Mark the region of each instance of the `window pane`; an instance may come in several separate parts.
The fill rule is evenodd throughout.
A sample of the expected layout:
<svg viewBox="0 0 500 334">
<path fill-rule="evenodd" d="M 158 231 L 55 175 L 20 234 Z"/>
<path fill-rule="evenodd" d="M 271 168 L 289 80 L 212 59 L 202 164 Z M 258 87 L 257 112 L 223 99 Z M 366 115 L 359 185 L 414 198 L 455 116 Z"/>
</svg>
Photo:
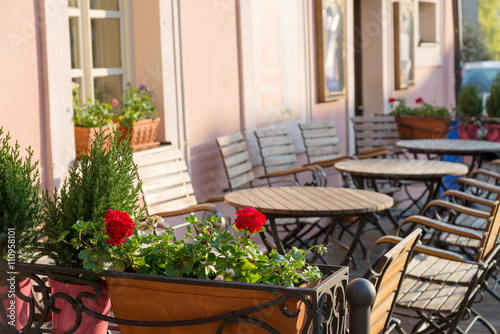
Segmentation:
<svg viewBox="0 0 500 334">
<path fill-rule="evenodd" d="M 120 23 L 118 19 L 91 19 L 92 39 L 93 68 L 104 68 L 121 67 Z"/>
<path fill-rule="evenodd" d="M 122 95 L 122 75 L 113 75 L 115 76 L 98 77 L 94 79 L 94 98 L 101 102 L 105 102 L 111 104 L 113 98 L 119 99 Z"/>
<path fill-rule="evenodd" d="M 83 93 L 82 78 L 72 78 L 72 85 L 73 103 L 73 107 L 77 106 L 81 106 L 81 105 L 86 103 L 86 102 L 83 96 Z"/>
<path fill-rule="evenodd" d="M 73 69 L 77 68 L 81 68 L 81 58 L 80 45 L 79 18 L 75 17 L 69 17 L 70 38 L 71 58 L 71 68 Z"/>
<path fill-rule="evenodd" d="M 90 3 L 90 9 L 107 10 L 119 10 L 118 0 L 91 0 Z"/>
<path fill-rule="evenodd" d="M 68 7 L 78 8 L 78 0 L 68 0 Z"/>
</svg>

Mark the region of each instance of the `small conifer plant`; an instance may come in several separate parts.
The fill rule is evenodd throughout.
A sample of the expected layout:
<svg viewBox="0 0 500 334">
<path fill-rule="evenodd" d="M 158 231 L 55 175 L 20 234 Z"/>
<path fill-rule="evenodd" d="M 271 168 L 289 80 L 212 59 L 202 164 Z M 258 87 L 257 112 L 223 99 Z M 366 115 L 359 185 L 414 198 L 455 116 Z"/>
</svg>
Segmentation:
<svg viewBox="0 0 500 334">
<path fill-rule="evenodd" d="M 46 239 L 43 249 L 44 254 L 50 257 L 56 265 L 71 267 L 82 267 L 82 260 L 78 258 L 79 249 L 75 249 L 73 245 L 78 237 L 78 231 L 71 227 L 78 221 L 86 221 L 101 222 L 108 209 L 124 211 L 130 213 L 134 221 L 139 221 L 143 215 L 143 209 L 139 206 L 138 201 L 141 183 L 135 183 L 136 173 L 136 168 L 133 164 L 133 152 L 128 140 L 118 141 L 119 135 L 116 130 L 112 135 L 105 135 L 105 131 L 102 127 L 97 133 L 87 154 L 83 153 L 80 162 L 72 167 L 61 188 L 52 195 L 45 191 L 43 195 L 43 217 L 45 223 L 42 230 L 43 235 Z M 110 136 L 108 148 L 106 142 Z"/>
</svg>

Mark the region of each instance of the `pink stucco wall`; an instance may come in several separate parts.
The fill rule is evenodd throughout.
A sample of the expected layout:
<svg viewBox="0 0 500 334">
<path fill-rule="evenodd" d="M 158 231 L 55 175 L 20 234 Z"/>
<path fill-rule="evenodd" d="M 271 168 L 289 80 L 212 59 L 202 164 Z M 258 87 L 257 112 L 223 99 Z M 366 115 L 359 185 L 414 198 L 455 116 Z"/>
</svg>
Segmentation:
<svg viewBox="0 0 500 334">
<path fill-rule="evenodd" d="M 0 13 L 9 15 L 1 15 L 0 24 L 0 98 L 2 102 L 0 126 L 3 126 L 5 132 L 10 132 L 13 139 L 19 142 L 23 155 L 28 146 L 32 147 L 36 160 L 40 160 L 40 170 L 44 181 L 45 157 L 47 153 L 44 146 L 45 135 L 44 130 L 43 107 L 40 95 L 40 79 L 39 74 L 41 69 L 38 57 L 38 51 L 37 33 L 35 27 L 35 10 L 33 1 L 0 1 Z"/>
<path fill-rule="evenodd" d="M 236 7 L 222 2 L 187 0 L 182 2 L 181 18 L 184 90 L 186 117 L 188 128 L 188 145 L 190 149 L 190 163 L 192 179 L 199 200 L 219 195 L 226 184 L 225 176 L 215 139 L 220 136 L 240 131 L 240 109 L 237 34 L 236 25 Z"/>
<path fill-rule="evenodd" d="M 445 106 L 450 109 L 454 106 L 455 101 L 454 84 L 455 80 L 454 73 L 454 38 L 452 2 L 445 0 L 444 6 L 443 43 L 443 61 L 440 66 L 426 67 L 417 67 L 415 70 L 415 85 L 406 90 L 394 92 L 394 96 L 399 97 L 405 97 L 410 105 L 414 105 L 415 98 L 422 97 L 425 101 L 435 105 Z"/>
</svg>

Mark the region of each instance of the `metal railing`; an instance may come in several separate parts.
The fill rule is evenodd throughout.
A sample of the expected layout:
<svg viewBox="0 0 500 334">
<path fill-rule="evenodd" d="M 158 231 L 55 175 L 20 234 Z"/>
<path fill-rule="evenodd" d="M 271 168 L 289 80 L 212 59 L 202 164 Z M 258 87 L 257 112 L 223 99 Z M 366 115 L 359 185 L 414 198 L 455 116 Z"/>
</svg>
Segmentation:
<svg viewBox="0 0 500 334">
<path fill-rule="evenodd" d="M 346 334 L 347 305 L 346 294 L 351 303 L 350 334 L 369 334 L 369 314 L 372 301 L 370 293 L 373 286 L 368 281 L 359 283 L 348 287 L 348 267 L 332 266 L 318 266 L 323 273 L 322 281 L 314 288 L 293 288 L 273 285 L 215 281 L 172 277 L 155 276 L 131 273 L 103 272 L 98 277 L 115 277 L 128 279 L 203 286 L 208 288 L 212 286 L 271 292 L 276 298 L 242 310 L 235 310 L 215 316 L 179 321 L 150 321 L 122 319 L 114 316 L 97 313 L 85 305 L 86 301 L 100 299 L 103 294 L 101 287 L 95 280 L 97 274 L 83 269 L 60 267 L 48 265 L 19 263 L 15 263 L 15 272 L 11 272 L 8 262 L 0 262 L 0 281 L 11 280 L 7 283 L 14 283 L 18 303 L 24 303 L 23 324 L 17 320 L 18 330 L 14 326 L 13 318 L 17 315 L 8 308 L 9 300 L 14 300 L 8 285 L 6 291 L 0 290 L 0 302 L 5 306 L 0 308 L 0 333 L 53 333 L 50 325 L 52 315 L 61 312 L 56 306 L 57 300 L 64 300 L 70 305 L 74 313 L 74 325 L 64 333 L 73 333 L 80 327 L 83 318 L 87 316 L 111 323 L 110 327 L 128 326 L 142 330 L 146 327 L 151 328 L 183 327 L 211 323 L 217 323 L 217 333 L 224 333 L 224 328 L 232 324 L 241 324 L 260 327 L 267 333 L 280 333 L 279 329 L 274 328 L 259 317 L 256 312 L 269 310 L 273 307 L 278 307 L 282 314 L 291 319 L 299 317 L 299 312 L 288 311 L 285 305 L 288 299 L 299 300 L 305 307 L 304 318 L 300 333 L 329 334 Z M 62 292 L 53 293 L 47 283 L 48 278 L 87 286 L 93 292 L 81 292 L 72 297 Z M 31 291 L 27 293 L 20 289 L 19 283 L 31 278 Z M 166 303 L 160 299 L 157 303 Z M 137 305 L 138 309 L 144 305 Z"/>
</svg>

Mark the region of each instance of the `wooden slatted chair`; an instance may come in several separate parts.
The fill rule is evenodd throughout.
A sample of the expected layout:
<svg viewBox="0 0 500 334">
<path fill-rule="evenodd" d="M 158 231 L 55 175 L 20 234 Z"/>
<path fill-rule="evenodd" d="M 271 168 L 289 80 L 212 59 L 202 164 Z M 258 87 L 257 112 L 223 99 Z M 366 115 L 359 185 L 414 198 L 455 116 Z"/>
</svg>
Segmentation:
<svg viewBox="0 0 500 334">
<path fill-rule="evenodd" d="M 265 172 L 267 177 L 274 177 L 288 175 L 290 171 L 294 170 L 298 172 L 309 171 L 312 173 L 312 180 L 305 185 L 311 185 L 326 186 L 326 174 L 320 166 L 314 164 L 301 167 L 297 165 L 297 158 L 292 138 L 288 130 L 283 127 L 269 129 L 259 129 L 254 131 L 258 144 Z"/>
<path fill-rule="evenodd" d="M 134 163 L 137 167 L 138 179 L 142 181 L 141 197 L 143 198 L 146 210 L 148 216 L 154 215 L 158 215 L 165 218 L 174 216 L 190 214 L 194 212 L 201 211 L 206 215 L 214 215 L 223 219 L 215 205 L 206 203 L 199 203 L 196 199 L 187 166 L 179 149 L 172 146 L 163 146 L 153 149 L 135 152 L 133 157 Z"/>
<path fill-rule="evenodd" d="M 350 118 L 353 123 L 355 138 L 356 152 L 361 152 L 365 150 L 373 149 L 382 146 L 389 150 L 395 158 L 407 157 L 404 151 L 396 146 L 396 142 L 400 140 L 395 116 L 389 115 L 375 115 L 373 116 L 357 116 Z M 421 209 L 419 202 L 424 198 L 426 191 L 416 197 L 409 191 L 408 187 L 420 183 L 413 181 L 401 181 L 400 185 L 406 193 L 406 198 L 399 201 L 401 203 L 409 200 L 413 204 L 406 206 L 408 207 L 399 213 L 399 217 L 404 217 L 411 207 L 416 206 Z"/>
<path fill-rule="evenodd" d="M 319 122 L 311 122 L 299 124 L 303 141 L 306 151 L 306 155 L 308 160 L 308 164 L 315 164 L 320 166 L 324 169 L 329 167 L 333 167 L 335 163 L 356 158 L 360 159 L 391 156 L 391 152 L 385 147 L 379 147 L 363 151 L 356 156 L 348 155 L 342 155 L 340 146 L 340 142 L 333 121 L 321 121 Z M 341 173 L 343 180 L 344 186 L 348 186 L 352 183 L 346 175 Z M 328 173 L 329 176 L 339 172 Z"/>
<path fill-rule="evenodd" d="M 452 333 L 456 330 L 466 333 L 473 327 L 469 326 L 465 331 L 457 328 L 465 313 L 474 316 L 471 324 L 482 323 L 490 333 L 496 333 L 494 327 L 472 307 L 476 295 L 480 288 L 484 288 L 489 277 L 496 268 L 496 260 L 500 253 L 500 246 L 497 241 L 500 228 L 499 202 L 497 201 L 491 211 L 491 215 L 488 221 L 487 228 L 485 232 L 455 226 L 420 216 L 413 216 L 406 219 L 403 224 L 417 224 L 455 234 L 461 238 L 478 241 L 475 258 L 472 262 L 465 256 L 448 251 L 422 246 L 418 246 L 414 249 L 417 254 L 408 265 L 407 278 L 403 284 L 400 297 L 397 305 L 403 309 L 416 311 L 422 320 L 417 325 L 414 332 L 419 332 L 419 329 L 433 328 L 433 332 Z"/>
<path fill-rule="evenodd" d="M 356 152 L 360 152 L 376 148 L 382 146 L 388 149 L 396 155 L 402 154 L 402 151 L 394 144 L 399 140 L 399 136 L 395 117 L 390 115 L 381 115 L 379 116 L 357 116 L 350 118 L 354 125 L 355 140 L 356 146 Z"/>
<path fill-rule="evenodd" d="M 379 147 L 366 150 L 355 156 L 341 154 L 340 142 L 333 121 L 321 121 L 319 122 L 311 122 L 299 124 L 309 164 L 315 164 L 320 166 L 327 171 L 329 167 L 334 167 L 335 163 L 346 160 L 385 157 L 391 156 L 391 152 L 385 147 Z M 348 219 L 344 220 L 339 225 L 341 229 L 337 240 L 341 240 L 344 233 L 346 232 L 354 237 L 354 232 L 350 230 L 353 220 L 353 216 Z M 380 182 L 378 189 L 383 193 L 391 195 L 400 190 L 400 187 L 395 187 L 391 184 L 387 182 Z M 355 187 L 354 183 L 348 174 L 341 173 L 344 187 Z M 388 234 L 378 222 L 374 222 L 374 227 L 380 230 L 382 234 Z M 366 248 L 362 240 L 360 244 L 366 256 Z M 327 173 L 327 175 L 333 175 L 339 173 L 333 168 L 334 172 Z M 364 189 L 374 189 L 370 186 L 365 186 Z M 374 228 L 370 227 L 365 230 L 370 230 Z"/>
<path fill-rule="evenodd" d="M 289 186 L 299 186 L 295 176 L 299 173 L 308 173 L 312 170 L 308 168 L 293 169 L 275 174 L 268 174 L 256 177 L 253 171 L 253 167 L 250 159 L 245 138 L 241 132 L 231 134 L 217 138 L 216 140 L 223 163 L 228 183 L 228 188 L 223 189 L 224 192 L 254 187 L 288 185 Z M 296 244 L 307 248 L 307 244 L 302 241 L 303 235 L 309 232 L 317 223 L 320 219 L 314 218 L 301 219 L 287 218 L 277 219 L 277 224 L 286 234 L 283 238 L 283 243 L 287 249 Z M 269 244 L 269 238 L 264 240 L 269 249 L 274 248 L 274 245 Z M 292 178 L 282 178 L 285 176 L 292 176 Z M 349 248 L 343 245 L 346 250 Z"/>
<path fill-rule="evenodd" d="M 375 300 L 372 306 L 370 318 L 370 334 L 384 333 L 388 333 L 395 328 L 400 332 L 402 331 L 398 320 L 391 318 L 401 285 L 405 276 L 406 269 L 411 258 L 413 251 L 419 240 L 421 233 L 421 229 L 416 229 L 382 256 L 373 270 L 371 275 L 370 280 L 374 285 L 377 293 Z M 374 246 L 386 242 L 386 237 L 382 237 L 376 241 Z"/>
</svg>

